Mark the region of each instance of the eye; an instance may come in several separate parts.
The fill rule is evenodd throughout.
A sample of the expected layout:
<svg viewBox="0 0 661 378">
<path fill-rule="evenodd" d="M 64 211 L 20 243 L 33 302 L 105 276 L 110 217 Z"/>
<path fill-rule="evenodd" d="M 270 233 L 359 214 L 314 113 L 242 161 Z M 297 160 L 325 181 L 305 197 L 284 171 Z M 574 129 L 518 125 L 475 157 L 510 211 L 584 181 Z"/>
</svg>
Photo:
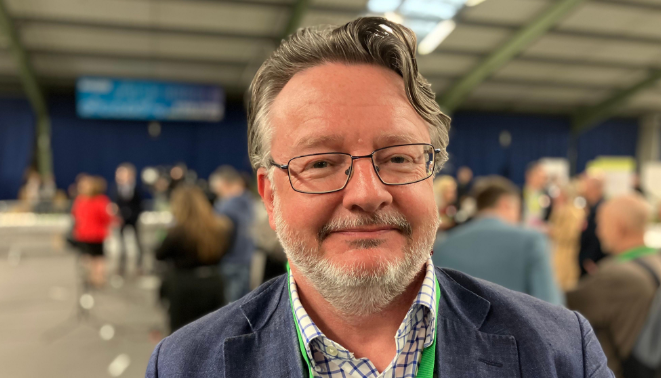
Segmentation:
<svg viewBox="0 0 661 378">
<path fill-rule="evenodd" d="M 395 163 L 399 164 L 408 162 L 410 160 L 403 156 L 394 156 L 389 159 L 391 163 Z"/>
<path fill-rule="evenodd" d="M 319 169 L 323 168 L 327 168 L 329 165 L 328 161 L 315 161 L 311 166 L 311 168 Z"/>
</svg>

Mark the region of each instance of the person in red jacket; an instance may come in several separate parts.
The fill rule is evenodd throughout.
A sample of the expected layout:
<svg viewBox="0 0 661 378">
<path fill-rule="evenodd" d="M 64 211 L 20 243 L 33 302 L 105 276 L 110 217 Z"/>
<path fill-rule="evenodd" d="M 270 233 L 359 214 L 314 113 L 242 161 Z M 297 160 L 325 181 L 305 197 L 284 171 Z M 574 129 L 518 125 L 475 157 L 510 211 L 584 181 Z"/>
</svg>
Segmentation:
<svg viewBox="0 0 661 378">
<path fill-rule="evenodd" d="M 102 286 L 105 282 L 105 263 L 103 247 L 103 243 L 108 234 L 109 226 L 113 219 L 110 200 L 104 193 L 106 189 L 106 183 L 103 178 L 92 176 L 84 176 L 78 182 L 78 193 L 71 210 L 74 221 L 73 236 L 80 248 L 89 274 L 88 281 L 95 286 Z"/>
</svg>

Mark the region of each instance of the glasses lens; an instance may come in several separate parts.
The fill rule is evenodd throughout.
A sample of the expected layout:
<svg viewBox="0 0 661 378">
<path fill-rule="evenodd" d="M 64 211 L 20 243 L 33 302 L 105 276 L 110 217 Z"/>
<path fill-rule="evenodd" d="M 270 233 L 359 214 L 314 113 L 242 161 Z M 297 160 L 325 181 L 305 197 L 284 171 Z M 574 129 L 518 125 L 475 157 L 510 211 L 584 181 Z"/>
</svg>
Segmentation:
<svg viewBox="0 0 661 378">
<path fill-rule="evenodd" d="M 308 193 L 321 193 L 338 190 L 344 187 L 349 177 L 351 164 L 351 156 L 344 154 L 330 153 L 328 154 L 308 155 L 292 159 L 289 163 L 289 174 L 292 186 L 295 190 Z"/>
<path fill-rule="evenodd" d="M 431 176 L 433 172 L 434 162 L 434 151 L 432 145 L 407 145 L 390 147 L 377 151 L 373 157 L 375 166 L 380 177 L 385 184 L 404 184 L 416 182 L 427 178 Z"/>
</svg>

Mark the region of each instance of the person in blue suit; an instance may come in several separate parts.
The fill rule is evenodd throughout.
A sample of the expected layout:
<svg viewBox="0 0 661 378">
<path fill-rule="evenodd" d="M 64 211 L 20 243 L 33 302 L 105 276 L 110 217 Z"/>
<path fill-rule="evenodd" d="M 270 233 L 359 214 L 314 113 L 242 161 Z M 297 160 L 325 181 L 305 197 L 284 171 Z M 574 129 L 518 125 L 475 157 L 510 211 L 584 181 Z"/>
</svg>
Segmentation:
<svg viewBox="0 0 661 378">
<path fill-rule="evenodd" d="M 338 27 L 300 29 L 287 39 L 263 64 L 252 81 L 248 121 L 248 150 L 271 227 L 276 231 L 290 262 L 288 272 L 266 283 L 244 297 L 168 336 L 155 347 L 145 377 L 229 378 L 246 377 L 390 377 L 508 378 L 573 377 L 598 378 L 613 377 L 589 323 L 579 314 L 456 271 L 434 267 L 430 256 L 439 223 L 431 179 L 447 159 L 449 118 L 442 113 L 428 82 L 417 72 L 415 33 L 399 24 L 377 17 L 363 17 Z"/>
<path fill-rule="evenodd" d="M 554 279 L 550 261 L 550 252 L 546 236 L 534 230 L 519 227 L 520 201 L 519 192 L 515 185 L 503 177 L 494 176 L 481 179 L 476 185 L 475 196 L 478 214 L 471 222 L 450 232 L 448 236 L 434 245 L 433 261 L 438 266 L 455 269 L 475 277 L 489 281 L 513 290 L 525 293 L 554 304 L 563 304 L 564 299 Z"/>
</svg>

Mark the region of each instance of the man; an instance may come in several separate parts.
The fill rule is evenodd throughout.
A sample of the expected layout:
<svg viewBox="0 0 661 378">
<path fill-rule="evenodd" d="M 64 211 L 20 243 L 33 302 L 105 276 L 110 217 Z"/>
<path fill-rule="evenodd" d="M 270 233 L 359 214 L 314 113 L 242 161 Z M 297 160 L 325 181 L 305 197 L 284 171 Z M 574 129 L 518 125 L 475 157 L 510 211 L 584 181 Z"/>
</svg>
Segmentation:
<svg viewBox="0 0 661 378">
<path fill-rule="evenodd" d="M 646 268 L 640 266 L 640 260 L 656 272 L 657 276 L 661 276 L 661 255 L 654 249 L 645 246 L 644 237 L 647 224 L 650 219 L 650 210 L 644 199 L 638 195 L 631 194 L 615 198 L 602 205 L 597 215 L 597 234 L 605 251 L 613 256 L 601 261 L 596 271 L 580 282 L 577 288 L 567 294 L 568 306 L 586 316 L 592 325 L 608 359 L 608 365 L 615 373 L 616 377 L 630 377 L 622 366 L 629 357 L 648 316 L 649 310 L 657 288 L 653 278 Z"/>
<path fill-rule="evenodd" d="M 438 221 L 432 185 L 433 174 L 446 159 L 449 119 L 441 113 L 428 83 L 417 71 L 414 32 L 384 18 L 361 18 L 335 29 L 301 29 L 285 41 L 261 67 L 252 81 L 248 131 L 250 156 L 272 228 L 276 230 L 288 257 L 291 273 L 271 280 L 245 297 L 163 340 L 154 351 L 147 372 L 147 377 L 432 377 L 598 377 L 610 377 L 604 357 L 586 320 L 577 314 L 455 272 L 433 268 L 430 256 Z"/>
<path fill-rule="evenodd" d="M 461 206 L 461 202 L 468 196 L 469 196 L 473 182 L 473 172 L 468 166 L 463 166 L 458 169 L 457 174 L 457 196 L 459 205 Z"/>
<path fill-rule="evenodd" d="M 519 190 L 508 180 L 501 177 L 490 177 L 479 180 L 476 186 L 475 195 L 478 214 L 473 221 L 452 231 L 445 240 L 435 245 L 433 259 L 434 263 L 439 266 L 455 269 L 465 273 L 503 286 L 510 289 L 525 293 L 554 304 L 562 304 L 563 298 L 554 280 L 550 262 L 550 253 L 545 236 L 538 232 L 517 227 L 519 221 L 520 207 Z"/>
<path fill-rule="evenodd" d="M 581 188 L 582 194 L 586 201 L 588 206 L 588 213 L 585 226 L 580 236 L 579 263 L 581 273 L 581 277 L 596 269 L 596 263 L 606 256 L 601 247 L 599 238 L 597 236 L 596 232 L 598 224 L 597 219 L 597 214 L 603 201 L 604 193 L 604 179 L 602 175 L 590 173 L 584 176 L 581 182 Z"/>
<path fill-rule="evenodd" d="M 142 211 L 142 197 L 136 186 L 136 167 L 129 163 L 123 163 L 117 167 L 115 178 L 116 184 L 111 192 L 112 199 L 118 207 L 118 211 L 122 222 L 120 228 L 121 247 L 119 266 L 118 270 L 120 275 L 124 275 L 126 270 L 127 252 L 126 231 L 128 227 L 132 227 L 135 238 L 138 253 L 136 265 L 137 269 L 141 271 L 142 265 L 142 258 L 143 254 L 139 236 L 139 229 L 138 222 L 140 214 Z"/>
<path fill-rule="evenodd" d="M 548 176 L 543 166 L 538 162 L 533 162 L 528 167 L 526 171 L 524 187 L 522 192 L 523 204 L 523 221 L 524 225 L 530 228 L 541 230 L 545 230 L 552 206 L 551 198 L 546 190 L 548 180 Z"/>
<path fill-rule="evenodd" d="M 216 202 L 215 207 L 217 213 L 227 216 L 233 224 L 233 231 L 229 250 L 221 260 L 220 270 L 225 282 L 225 294 L 227 302 L 232 302 L 238 300 L 250 291 L 250 271 L 252 258 L 255 247 L 251 234 L 254 215 L 253 205 L 254 199 L 246 187 L 245 179 L 232 166 L 222 166 L 213 173 L 210 178 L 211 186 L 219 198 Z"/>
</svg>

